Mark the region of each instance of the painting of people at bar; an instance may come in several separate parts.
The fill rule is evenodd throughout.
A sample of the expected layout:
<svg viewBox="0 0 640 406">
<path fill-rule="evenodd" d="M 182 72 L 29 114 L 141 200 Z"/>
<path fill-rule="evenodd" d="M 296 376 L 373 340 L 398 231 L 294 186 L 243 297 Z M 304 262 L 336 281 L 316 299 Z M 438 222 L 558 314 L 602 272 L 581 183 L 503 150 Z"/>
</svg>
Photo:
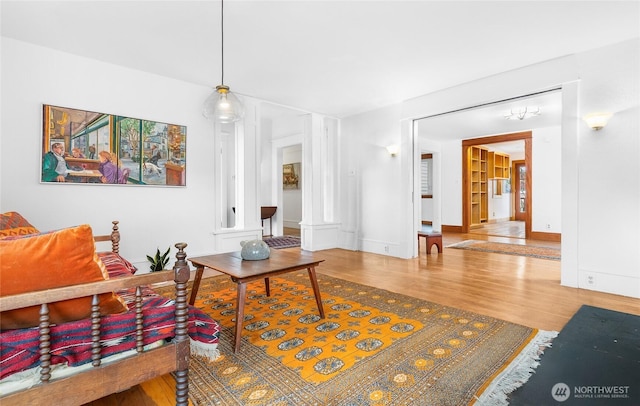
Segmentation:
<svg viewBox="0 0 640 406">
<path fill-rule="evenodd" d="M 186 186 L 186 127 L 179 125 L 50 105 L 43 105 L 43 144 L 41 172 L 41 183 L 68 183 L 94 185 L 144 185 L 167 186 Z"/>
</svg>

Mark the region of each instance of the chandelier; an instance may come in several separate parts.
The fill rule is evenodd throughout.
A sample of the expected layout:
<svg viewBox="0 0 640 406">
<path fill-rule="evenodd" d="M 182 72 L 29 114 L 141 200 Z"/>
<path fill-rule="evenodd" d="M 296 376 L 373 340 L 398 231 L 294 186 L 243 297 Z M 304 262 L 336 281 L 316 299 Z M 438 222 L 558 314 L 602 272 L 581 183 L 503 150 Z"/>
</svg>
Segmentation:
<svg viewBox="0 0 640 406">
<path fill-rule="evenodd" d="M 523 107 L 525 108 L 520 108 L 516 110 L 512 109 L 504 114 L 504 118 L 508 120 L 524 120 L 524 119 L 540 115 L 541 112 L 539 107 Z"/>
<path fill-rule="evenodd" d="M 216 121 L 222 123 L 229 123 L 241 120 L 243 115 L 243 108 L 239 99 L 231 92 L 229 87 L 224 84 L 224 2 L 221 0 L 221 84 L 217 86 L 215 92 L 210 95 L 205 101 L 203 105 L 203 115 L 207 118 L 212 118 Z"/>
</svg>

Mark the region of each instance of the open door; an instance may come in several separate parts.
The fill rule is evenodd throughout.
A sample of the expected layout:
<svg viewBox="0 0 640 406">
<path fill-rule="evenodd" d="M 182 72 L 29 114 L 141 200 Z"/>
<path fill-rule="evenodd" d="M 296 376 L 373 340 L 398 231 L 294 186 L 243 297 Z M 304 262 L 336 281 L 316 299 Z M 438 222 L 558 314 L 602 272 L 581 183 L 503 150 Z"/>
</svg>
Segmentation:
<svg viewBox="0 0 640 406">
<path fill-rule="evenodd" d="M 514 205 L 513 203 L 514 210 L 514 220 L 519 221 L 526 221 L 528 209 L 526 195 L 527 197 L 526 166 L 525 161 L 514 161 L 513 163 L 512 176 Z"/>
</svg>

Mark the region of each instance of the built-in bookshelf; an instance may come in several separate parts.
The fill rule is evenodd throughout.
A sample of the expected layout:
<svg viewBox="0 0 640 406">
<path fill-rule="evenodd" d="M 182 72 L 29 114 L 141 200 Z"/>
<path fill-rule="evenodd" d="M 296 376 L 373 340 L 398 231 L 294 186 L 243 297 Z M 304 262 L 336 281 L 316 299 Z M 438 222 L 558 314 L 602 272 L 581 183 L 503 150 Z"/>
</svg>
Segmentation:
<svg viewBox="0 0 640 406">
<path fill-rule="evenodd" d="M 510 178 L 510 158 L 508 154 L 503 153 L 495 151 L 488 151 L 488 179 L 506 179 Z"/>
<path fill-rule="evenodd" d="M 479 146 L 470 146 L 468 150 L 470 187 L 471 207 L 471 226 L 488 222 L 488 197 L 487 193 L 488 189 L 488 151 L 485 147 Z"/>
</svg>

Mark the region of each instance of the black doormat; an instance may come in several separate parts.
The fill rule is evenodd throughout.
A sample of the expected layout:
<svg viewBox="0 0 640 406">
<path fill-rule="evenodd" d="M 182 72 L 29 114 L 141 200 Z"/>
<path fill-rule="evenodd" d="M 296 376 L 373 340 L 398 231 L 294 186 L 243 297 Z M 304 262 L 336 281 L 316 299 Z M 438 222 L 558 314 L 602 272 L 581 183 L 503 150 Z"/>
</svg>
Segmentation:
<svg viewBox="0 0 640 406">
<path fill-rule="evenodd" d="M 527 383 L 509 395 L 509 405 L 596 405 L 617 406 L 640 405 L 640 316 L 623 313 L 595 307 L 583 305 L 562 330 L 554 341 L 552 347 L 545 350 L 538 367 Z"/>
</svg>

